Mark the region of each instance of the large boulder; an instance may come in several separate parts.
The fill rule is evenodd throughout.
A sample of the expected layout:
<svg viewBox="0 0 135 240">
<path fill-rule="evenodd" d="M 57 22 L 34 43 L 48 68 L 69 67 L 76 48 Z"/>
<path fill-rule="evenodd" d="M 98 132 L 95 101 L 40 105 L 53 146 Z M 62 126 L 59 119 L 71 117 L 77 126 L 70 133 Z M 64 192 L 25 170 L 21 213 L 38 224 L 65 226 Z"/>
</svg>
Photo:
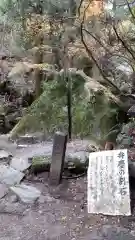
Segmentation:
<svg viewBox="0 0 135 240">
<path fill-rule="evenodd" d="M 71 83 L 72 93 L 72 130 L 73 135 L 79 137 L 83 138 L 87 136 L 90 136 L 103 138 L 113 126 L 117 124 L 116 121 L 116 117 L 119 107 L 120 102 L 118 98 L 114 95 L 112 93 L 110 88 L 104 86 L 94 79 L 87 76 L 83 71 L 75 69 L 69 69 L 68 73 L 70 79 L 72 79 Z M 39 131 L 43 131 L 46 135 L 51 136 L 53 135 L 55 131 L 68 131 L 68 124 L 67 101 L 66 94 L 67 90 L 66 86 L 65 81 L 63 81 L 64 74 L 64 70 L 62 70 L 56 74 L 55 78 L 51 82 L 44 82 L 44 91 L 39 98 L 35 100 L 29 108 L 26 115 L 22 118 L 10 133 L 14 138 L 27 132 L 27 133 Z"/>
</svg>

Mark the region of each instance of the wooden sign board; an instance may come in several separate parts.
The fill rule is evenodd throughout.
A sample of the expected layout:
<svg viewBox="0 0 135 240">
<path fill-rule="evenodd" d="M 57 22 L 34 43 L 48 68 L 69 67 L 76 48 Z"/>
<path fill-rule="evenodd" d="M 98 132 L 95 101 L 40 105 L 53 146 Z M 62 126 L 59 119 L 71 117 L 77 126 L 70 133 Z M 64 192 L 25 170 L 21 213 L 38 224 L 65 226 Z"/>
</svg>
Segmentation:
<svg viewBox="0 0 135 240">
<path fill-rule="evenodd" d="M 128 216 L 131 215 L 130 202 L 129 184 L 128 165 L 127 149 L 123 149 L 121 150 L 116 150 L 96 152 L 90 153 L 89 160 L 88 175 L 88 213 L 92 213 L 99 214 L 99 213 L 107 215 L 124 215 Z"/>
</svg>

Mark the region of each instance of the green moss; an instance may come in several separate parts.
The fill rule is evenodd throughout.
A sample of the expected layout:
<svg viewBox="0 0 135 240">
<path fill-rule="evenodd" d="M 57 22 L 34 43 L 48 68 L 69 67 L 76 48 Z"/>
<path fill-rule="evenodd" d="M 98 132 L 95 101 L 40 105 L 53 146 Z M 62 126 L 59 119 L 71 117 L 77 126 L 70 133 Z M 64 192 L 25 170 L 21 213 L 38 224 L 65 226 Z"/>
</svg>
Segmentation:
<svg viewBox="0 0 135 240">
<path fill-rule="evenodd" d="M 50 157 L 42 156 L 37 156 L 33 158 L 32 161 L 31 171 L 34 172 L 38 172 L 49 171 L 51 162 L 51 155 Z M 81 161 L 82 160 L 77 158 L 67 157 L 69 158 L 65 160 L 64 168 L 70 170 L 74 170 L 79 171 L 77 172 L 84 171 L 88 166 L 88 159 L 89 161 L 88 157 L 85 162 Z"/>
<path fill-rule="evenodd" d="M 81 76 L 73 75 L 71 80 L 72 98 L 72 116 L 73 126 L 72 128 L 74 136 L 83 137 L 95 135 L 97 138 L 97 134 L 101 136 L 101 137 L 107 133 L 112 126 L 116 124 L 117 107 L 107 96 L 103 90 L 100 90 L 95 92 L 93 91 L 89 98 L 85 95 L 84 88 L 85 80 Z M 45 82 L 44 85 L 44 91 L 42 95 L 34 102 L 28 110 L 27 113 L 19 122 L 11 132 L 11 137 L 27 132 L 31 132 L 40 131 L 44 132 L 49 135 L 53 135 L 55 131 L 67 131 L 68 127 L 67 108 L 66 83 L 63 78 L 63 76 L 57 76 L 53 81 Z"/>
<path fill-rule="evenodd" d="M 33 158 L 32 161 L 32 166 L 36 166 L 34 165 L 38 166 L 36 165 L 46 164 L 50 164 L 51 162 L 51 158 L 49 157 L 39 156 L 37 156 Z"/>
</svg>

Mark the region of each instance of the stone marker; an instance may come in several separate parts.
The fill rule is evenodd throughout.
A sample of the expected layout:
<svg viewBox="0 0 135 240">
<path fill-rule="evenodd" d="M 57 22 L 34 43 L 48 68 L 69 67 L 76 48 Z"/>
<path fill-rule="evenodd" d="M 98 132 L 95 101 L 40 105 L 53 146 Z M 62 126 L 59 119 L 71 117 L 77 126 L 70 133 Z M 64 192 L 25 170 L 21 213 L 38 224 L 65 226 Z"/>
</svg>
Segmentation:
<svg viewBox="0 0 135 240">
<path fill-rule="evenodd" d="M 127 151 L 126 149 L 122 150 L 115 150 L 90 153 L 89 159 L 88 176 L 88 213 L 93 213 L 98 214 L 100 213 L 108 215 L 125 215 L 127 216 L 131 215 L 130 202 L 129 185 L 128 166 Z"/>
<path fill-rule="evenodd" d="M 56 132 L 54 139 L 53 145 L 52 156 L 52 160 L 50 170 L 50 184 L 54 185 L 58 185 L 60 182 L 62 178 L 62 174 L 64 165 L 65 154 L 66 150 L 67 138 L 67 134 L 65 134 L 60 132 Z"/>
</svg>

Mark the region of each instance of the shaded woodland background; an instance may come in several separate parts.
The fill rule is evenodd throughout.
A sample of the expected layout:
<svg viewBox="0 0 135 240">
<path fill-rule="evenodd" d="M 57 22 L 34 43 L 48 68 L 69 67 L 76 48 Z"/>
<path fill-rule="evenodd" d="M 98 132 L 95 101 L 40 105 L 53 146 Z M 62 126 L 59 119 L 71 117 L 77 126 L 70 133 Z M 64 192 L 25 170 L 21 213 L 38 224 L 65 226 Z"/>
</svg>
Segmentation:
<svg viewBox="0 0 135 240">
<path fill-rule="evenodd" d="M 44 132 L 47 139 L 57 130 L 68 131 L 70 139 L 76 137 L 96 139 L 97 142 L 103 143 L 107 140 L 111 141 L 116 140 L 117 134 L 121 132 L 125 124 L 131 124 L 131 120 L 127 116 L 127 111 L 135 102 L 135 10 L 133 1 L 121 0 L 108 1 L 92 0 L 88 1 L 84 0 L 33 0 L 29 1 L 23 0 L 0 0 L 0 44 L 1 48 L 0 53 L 0 133 L 10 133 L 11 137 L 14 138 L 21 134 L 32 132 Z"/>
</svg>

